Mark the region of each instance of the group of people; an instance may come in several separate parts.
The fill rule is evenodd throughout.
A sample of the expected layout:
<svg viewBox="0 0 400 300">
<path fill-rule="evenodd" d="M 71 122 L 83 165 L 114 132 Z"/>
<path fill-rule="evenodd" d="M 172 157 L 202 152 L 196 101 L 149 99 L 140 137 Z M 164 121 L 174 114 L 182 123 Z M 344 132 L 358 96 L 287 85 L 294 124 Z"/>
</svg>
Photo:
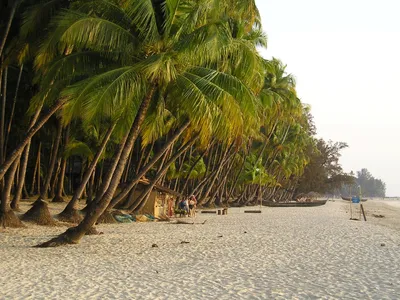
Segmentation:
<svg viewBox="0 0 400 300">
<path fill-rule="evenodd" d="M 192 195 L 188 198 L 185 198 L 180 201 L 179 205 L 179 209 L 184 212 L 184 214 L 190 217 L 195 217 L 196 215 L 196 210 L 197 200 L 194 195 Z"/>
</svg>

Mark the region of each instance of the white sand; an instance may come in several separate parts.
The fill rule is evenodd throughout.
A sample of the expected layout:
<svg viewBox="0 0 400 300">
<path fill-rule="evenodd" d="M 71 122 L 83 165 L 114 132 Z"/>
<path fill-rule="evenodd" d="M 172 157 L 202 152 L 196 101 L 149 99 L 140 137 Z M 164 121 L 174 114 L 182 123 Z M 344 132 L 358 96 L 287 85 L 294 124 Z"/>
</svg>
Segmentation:
<svg viewBox="0 0 400 300">
<path fill-rule="evenodd" d="M 31 225 L 26 229 L 0 229 L 0 299 L 325 299 L 398 299 L 400 295 L 400 233 L 392 227 L 373 217 L 372 213 L 386 213 L 388 209 L 376 203 L 365 202 L 368 221 L 349 221 L 348 204 L 343 201 L 334 201 L 321 207 L 307 208 L 263 208 L 262 214 L 244 214 L 243 209 L 230 209 L 227 216 L 199 214 L 195 222 L 207 221 L 205 225 L 180 225 L 164 223 L 137 223 L 99 226 L 104 235 L 85 237 L 79 245 L 44 249 L 31 248 L 36 244 L 64 231 L 65 227 L 44 227 Z M 152 248 L 153 243 L 157 244 L 158 248 Z M 189 244 L 180 244 L 187 240 Z"/>
</svg>

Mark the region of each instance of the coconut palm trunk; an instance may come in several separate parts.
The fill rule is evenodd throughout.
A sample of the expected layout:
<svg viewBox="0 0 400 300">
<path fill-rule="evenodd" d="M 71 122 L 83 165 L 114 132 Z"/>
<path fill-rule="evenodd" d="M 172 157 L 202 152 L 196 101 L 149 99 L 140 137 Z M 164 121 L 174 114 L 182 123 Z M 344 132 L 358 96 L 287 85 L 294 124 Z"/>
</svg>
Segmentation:
<svg viewBox="0 0 400 300">
<path fill-rule="evenodd" d="M 230 151 L 233 146 L 233 142 L 229 147 L 227 147 L 221 159 L 219 164 L 215 163 L 217 167 L 209 176 L 207 181 L 211 180 L 211 182 L 208 186 L 206 190 L 199 200 L 198 203 L 199 206 L 204 204 L 219 175 L 219 174 L 231 156 L 237 152 L 233 152 L 228 156 L 229 151 Z"/>
<path fill-rule="evenodd" d="M 56 192 L 55 196 L 52 201 L 53 202 L 64 202 L 64 199 L 62 194 L 63 192 L 64 187 L 65 171 L 66 173 L 67 158 L 63 157 L 62 158 L 61 165 L 59 174 L 57 182 L 53 183 L 56 185 Z M 67 145 L 69 140 L 69 127 L 65 130 L 64 147 L 64 148 L 68 146 Z"/>
<path fill-rule="evenodd" d="M 29 155 L 31 142 L 28 142 L 23 153 L 21 162 L 20 167 L 19 176 L 19 180 L 17 188 L 14 197 L 12 201 L 11 206 L 14 210 L 18 210 L 19 208 L 19 204 L 25 184 L 26 173 Z M 33 174 L 32 189 L 32 195 L 33 193 L 34 186 L 35 182 L 36 170 L 38 167 L 40 171 L 40 166 L 36 163 L 35 169 Z M 40 156 L 40 151 L 41 143 L 39 146 L 39 154 Z"/>
<path fill-rule="evenodd" d="M 16 216 L 11 208 L 10 203 L 10 195 L 15 175 L 18 165 L 18 160 L 16 160 L 11 167 L 6 177 L 6 180 L 3 191 L 2 196 L 0 208 L 0 223 L 3 228 L 10 227 L 22 227 L 24 226 L 17 216 Z"/>
<path fill-rule="evenodd" d="M 82 194 L 91 176 L 94 171 L 97 164 L 110 138 L 112 133 L 115 128 L 116 124 L 114 123 L 107 131 L 95 156 L 86 170 L 82 180 L 78 188 L 74 192 L 73 197 L 65 208 L 58 216 L 59 220 L 74 222 L 81 220 L 80 216 L 76 211 L 76 205 Z"/>
<path fill-rule="evenodd" d="M 66 100 L 59 100 L 50 108 L 48 112 L 44 114 L 36 124 L 27 132 L 25 136 L 22 140 L 8 156 L 0 166 L 0 180 L 3 179 L 5 174 L 15 160 L 23 151 L 25 147 L 29 142 L 36 132 L 40 130 L 42 127 L 54 113 L 61 109 L 66 102 Z"/>
<path fill-rule="evenodd" d="M 235 189 L 237 184 L 240 177 L 240 175 L 244 168 L 247 156 L 247 154 L 246 152 L 243 158 L 243 161 L 239 170 L 238 173 L 237 173 L 227 196 L 226 203 L 229 203 L 229 199 L 233 196 L 233 193 Z"/>
<path fill-rule="evenodd" d="M 44 183 L 41 189 L 40 194 L 38 198 L 34 203 L 32 207 L 22 216 L 22 220 L 35 222 L 39 225 L 52 225 L 56 224 L 50 213 L 48 209 L 48 204 L 45 202 L 50 184 L 52 176 L 55 166 L 62 134 L 62 124 L 60 119 L 58 123 L 55 142 L 54 141 L 54 145 L 47 175 Z"/>
<path fill-rule="evenodd" d="M 180 171 L 181 172 L 184 165 L 185 160 L 186 158 L 186 154 L 189 152 L 185 152 L 182 158 L 179 159 L 179 167 L 177 171 L 179 175 Z M 177 187 L 179 182 L 179 177 L 175 179 L 175 184 L 174 182 L 173 190 L 177 191 Z M 192 156 L 192 148 L 191 146 L 189 153 L 190 151 L 188 158 L 189 156 L 189 162 Z"/>
<path fill-rule="evenodd" d="M 0 131 L 0 163 L 4 163 L 4 152 L 5 132 L 5 113 L 6 105 L 7 85 L 8 69 L 7 66 L 4 70 L 3 77 L 3 82 L 2 99 L 1 110 Z M 1 90 L 1 85 L 0 87 L 0 92 Z"/>
<path fill-rule="evenodd" d="M 54 183 L 56 191 L 53 199 L 52 202 L 64 202 L 63 194 L 64 188 L 65 175 L 67 167 L 67 163 L 68 159 L 63 155 L 67 146 L 69 141 L 70 131 L 70 125 L 68 125 L 65 130 L 65 134 L 63 144 L 64 147 L 63 150 L 59 156 L 61 157 L 61 162 L 60 169 L 58 173 L 58 177 L 54 179 Z"/>
<path fill-rule="evenodd" d="M 11 207 L 15 210 L 19 210 L 19 204 L 25 184 L 26 173 L 29 155 L 31 140 L 29 140 L 26 146 L 22 155 L 22 159 L 20 165 L 20 169 L 18 174 L 19 178 L 18 184 L 15 193 L 14 197 L 11 203 Z M 38 108 L 35 113 L 30 122 L 29 129 L 31 129 L 36 122 L 39 116 L 41 109 L 41 105 L 39 110 Z M 33 192 L 36 173 L 36 167 L 40 169 L 40 165 L 36 164 L 35 169 L 33 175 L 32 190 Z M 40 158 L 40 152 L 41 144 L 40 142 L 38 152 Z M 11 119 L 9 125 L 11 127 Z M 20 75 L 18 79 L 20 81 Z M 16 92 L 17 95 L 18 88 Z"/>
<path fill-rule="evenodd" d="M 103 178 L 102 183 L 95 198 L 96 202 L 101 200 L 110 185 L 122 154 L 126 145 L 127 140 L 129 136 L 128 132 L 123 138 L 119 145 L 119 147 L 111 166 L 106 174 L 105 178 Z"/>
<path fill-rule="evenodd" d="M 108 188 L 101 199 L 99 199 L 96 203 L 92 205 L 82 221 L 80 222 L 78 226 L 70 228 L 65 232 L 57 237 L 50 240 L 37 246 L 41 247 L 53 247 L 68 244 L 77 244 L 81 239 L 95 224 L 98 219 L 104 212 L 108 206 L 114 195 L 121 178 L 131 150 L 138 136 L 142 124 L 144 120 L 152 98 L 157 87 L 153 86 L 147 95 L 143 100 L 140 106 L 134 121 L 129 132 L 126 142 L 118 162 L 118 164 Z"/>
<path fill-rule="evenodd" d="M 173 135 L 153 157 L 136 175 L 134 179 L 130 182 L 128 186 L 127 186 L 111 201 L 109 209 L 114 207 L 124 199 L 138 182 L 139 182 L 140 178 L 144 176 L 154 165 L 161 157 L 171 146 L 181 135 L 190 123 L 188 119 Z"/>
<path fill-rule="evenodd" d="M 160 172 L 171 149 L 169 149 L 162 158 L 159 165 L 156 173 L 155 180 L 153 180 L 141 194 L 138 198 L 133 201 L 131 205 L 127 208 L 130 212 L 134 211 L 136 207 L 140 206 L 144 201 L 144 205 L 145 204 L 149 197 L 153 187 L 155 183 L 160 180 Z M 162 173 L 161 176 L 163 175 Z"/>
<path fill-rule="evenodd" d="M 48 172 L 40 193 L 39 200 L 46 200 L 51 181 L 56 163 L 57 159 L 59 146 L 61 141 L 62 133 L 62 127 L 61 120 L 59 120 L 58 123 L 55 142 L 54 141 L 54 146 L 52 152 L 51 159 L 49 165 Z"/>
<path fill-rule="evenodd" d="M 5 46 L 9 32 L 10 32 L 11 25 L 15 15 L 16 10 L 20 2 L 20 0 L 15 0 L 11 8 L 10 14 L 5 30 L 3 37 L 0 43 L 0 56 L 2 56 L 3 50 Z"/>
<path fill-rule="evenodd" d="M 38 181 L 38 182 L 37 186 L 39 187 L 38 192 L 39 194 L 40 188 L 40 173 L 38 176 L 37 174 L 40 169 L 40 164 L 41 146 L 41 142 L 39 142 L 38 150 L 37 152 L 35 166 L 34 170 L 31 184 L 31 188 L 30 195 L 33 195 L 35 191 L 36 181 L 36 176 Z M 32 142 L 27 143 L 30 145 L 31 143 Z"/>
<path fill-rule="evenodd" d="M 146 188 L 141 195 L 138 202 L 137 206 L 128 208 L 131 212 L 135 211 L 139 211 L 145 204 L 148 197 L 155 185 L 168 169 L 174 161 L 196 142 L 198 138 L 198 136 L 197 136 L 193 138 L 188 143 L 180 148 L 167 162 L 163 164 L 163 166 L 158 172 L 156 176 L 152 181 L 150 185 L 146 187 Z"/>
<path fill-rule="evenodd" d="M 200 160 L 204 158 L 205 154 L 207 153 L 210 146 L 208 146 L 206 150 L 202 152 L 202 154 L 198 157 L 189 170 L 187 175 L 186 176 L 184 184 L 181 190 L 181 194 L 184 194 L 187 186 L 189 182 L 191 173 L 199 162 L 200 162 Z"/>
<path fill-rule="evenodd" d="M 222 170 L 225 166 L 229 160 L 236 152 L 234 150 L 227 158 L 227 152 L 225 153 L 221 163 L 219 165 L 216 171 L 215 177 L 214 175 L 212 178 L 212 180 L 205 192 L 204 194 L 198 202 L 198 205 L 202 205 L 207 199 L 207 198 L 215 184 L 216 180 L 217 181 Z M 212 197 L 210 197 L 209 202 L 213 201 Z M 208 205 L 211 203 L 207 203 Z M 232 143 L 232 145 L 231 148 L 233 145 Z"/>
<path fill-rule="evenodd" d="M 216 196 L 219 191 L 223 190 L 227 180 L 228 175 L 229 175 L 232 168 L 234 164 L 234 160 L 232 158 L 231 161 L 225 172 L 225 175 L 222 176 L 222 179 L 219 183 L 215 189 L 215 191 L 211 194 L 210 199 L 215 199 Z M 219 196 L 219 200 L 217 204 L 218 205 L 220 205 L 222 201 L 221 200 Z M 222 192 L 219 194 L 222 195 Z"/>
<path fill-rule="evenodd" d="M 23 65 L 21 65 L 20 68 L 16 86 L 16 88 L 12 105 L 12 107 L 8 124 L 5 138 L 4 153 L 5 156 L 6 154 L 9 136 L 10 135 L 12 123 L 14 115 L 17 98 L 20 84 L 22 75 L 23 67 Z"/>
</svg>

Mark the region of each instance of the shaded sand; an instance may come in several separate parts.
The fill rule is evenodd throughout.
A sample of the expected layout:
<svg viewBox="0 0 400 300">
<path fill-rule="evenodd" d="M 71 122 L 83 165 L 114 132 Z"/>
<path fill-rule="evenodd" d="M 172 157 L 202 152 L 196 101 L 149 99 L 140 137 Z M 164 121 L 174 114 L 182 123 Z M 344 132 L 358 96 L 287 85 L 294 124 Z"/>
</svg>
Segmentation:
<svg viewBox="0 0 400 300">
<path fill-rule="evenodd" d="M 39 249 L 30 247 L 65 230 L 65 227 L 43 227 L 31 225 L 26 229 L 1 229 L 0 234 L 0 288 L 0 299 L 325 299 L 398 299 L 400 295 L 400 231 L 379 224 L 383 219 L 368 217 L 368 222 L 349 220 L 348 204 L 343 201 L 329 201 L 325 206 L 309 208 L 262 208 L 262 214 L 243 214 L 244 208 L 230 208 L 227 216 L 198 214 L 194 222 L 208 221 L 203 225 L 182 225 L 163 223 L 136 223 L 98 226 L 103 235 L 85 237 L 81 244 L 59 248 Z M 378 208 L 367 202 L 365 206 L 368 215 L 374 210 L 387 214 L 387 207 Z"/>
</svg>

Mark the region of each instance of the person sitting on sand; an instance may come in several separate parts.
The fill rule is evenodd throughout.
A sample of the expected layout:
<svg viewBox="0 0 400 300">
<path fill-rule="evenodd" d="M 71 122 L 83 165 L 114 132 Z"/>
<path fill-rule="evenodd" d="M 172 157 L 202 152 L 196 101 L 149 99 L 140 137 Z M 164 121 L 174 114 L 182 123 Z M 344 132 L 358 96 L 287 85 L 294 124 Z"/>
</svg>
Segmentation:
<svg viewBox="0 0 400 300">
<path fill-rule="evenodd" d="M 194 217 L 195 217 L 196 213 L 196 207 L 197 201 L 194 195 L 191 195 L 189 198 L 189 216 Z"/>
<path fill-rule="evenodd" d="M 181 216 L 183 215 L 181 214 L 186 215 L 186 201 L 187 203 L 186 199 L 182 199 L 179 203 L 178 207 L 180 211 L 180 216 Z"/>
</svg>

